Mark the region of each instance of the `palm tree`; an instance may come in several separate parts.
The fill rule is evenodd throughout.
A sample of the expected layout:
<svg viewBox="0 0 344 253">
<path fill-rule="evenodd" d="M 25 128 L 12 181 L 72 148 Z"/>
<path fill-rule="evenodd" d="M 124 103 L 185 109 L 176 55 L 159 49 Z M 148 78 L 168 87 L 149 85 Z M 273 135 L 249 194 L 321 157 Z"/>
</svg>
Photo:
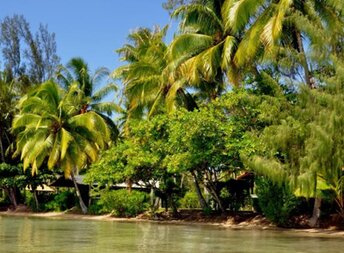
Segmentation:
<svg viewBox="0 0 344 253">
<path fill-rule="evenodd" d="M 118 134 L 117 128 L 111 119 L 109 118 L 113 112 L 118 112 L 120 109 L 118 105 L 114 102 L 107 102 L 101 101 L 112 92 L 117 92 L 117 87 L 114 83 L 110 82 L 104 85 L 101 89 L 97 90 L 96 89 L 106 77 L 109 77 L 109 70 L 104 67 L 98 68 L 95 73 L 91 74 L 87 63 L 81 58 L 73 58 L 67 63 L 66 67 L 62 66 L 57 70 L 56 77 L 61 86 L 67 89 L 75 83 L 84 94 L 84 98 L 80 102 L 79 107 L 80 105 L 79 113 L 81 114 L 91 110 L 97 113 L 107 121 L 112 131 L 113 138 L 116 138 Z"/>
<path fill-rule="evenodd" d="M 325 52 L 329 50 L 324 45 L 332 47 L 332 49 L 338 46 L 338 35 L 343 35 L 343 20 L 344 6 L 342 1 L 333 0 L 329 1 L 315 0 L 280 0 L 276 1 L 266 0 L 226 0 L 224 6 L 223 13 L 225 29 L 237 33 L 244 30 L 244 34 L 242 39 L 237 48 L 235 55 L 233 56 L 234 62 L 239 68 L 252 64 L 257 59 L 265 61 L 277 63 L 277 65 L 282 66 L 283 62 L 287 62 L 286 69 L 293 75 L 303 72 L 303 80 L 309 87 L 313 87 L 312 76 L 313 78 L 310 56 L 306 53 L 305 44 L 310 51 L 317 51 L 317 59 L 322 56 L 326 58 Z"/>
<path fill-rule="evenodd" d="M 168 50 L 168 59 L 170 63 L 167 71 L 172 74 L 169 79 L 174 80 L 173 84 L 179 87 L 171 90 L 169 96 L 173 98 L 175 94 L 172 92 L 177 90 L 181 87 L 190 87 L 199 91 L 201 96 L 204 98 L 212 100 L 221 94 L 226 88 L 226 80 L 230 81 L 233 85 L 239 85 L 240 81 L 240 71 L 234 63 L 233 56 L 236 50 L 236 46 L 240 40 L 240 33 L 234 34 L 230 29 L 226 29 L 223 16 L 224 0 L 204 0 L 202 1 L 196 1 L 178 8 L 172 13 L 172 17 L 176 18 L 180 20 L 180 33 L 172 42 Z"/>
<path fill-rule="evenodd" d="M 77 172 L 84 168 L 88 163 L 93 162 L 97 159 L 99 151 L 107 146 L 110 140 L 110 130 L 105 120 L 95 112 L 91 111 L 80 114 L 79 109 L 79 104 L 84 98 L 84 94 L 76 84 L 70 86 L 67 92 L 63 91 L 54 81 L 48 81 L 40 86 L 39 88 L 22 98 L 19 103 L 19 114 L 15 116 L 12 127 L 13 131 L 16 135 L 16 150 L 15 155 L 19 155 L 23 163 L 24 170 L 31 167 L 33 175 L 38 173 L 38 169 L 46 163 L 49 169 L 60 168 L 63 170 L 66 177 L 71 176 L 74 182 L 82 211 L 86 213 L 87 209 L 82 199 L 74 177 Z"/>
<path fill-rule="evenodd" d="M 314 0 L 310 1 L 300 0 L 202 0 L 198 1 L 191 1 L 186 5 L 182 5 L 173 12 L 171 16 L 180 19 L 180 33 L 172 42 L 168 51 L 168 60 L 169 64 L 168 73 L 172 73 L 170 78 L 178 88 L 171 89 L 170 98 L 175 97 L 173 92 L 181 87 L 189 87 L 196 88 L 202 94 L 211 99 L 219 95 L 226 87 L 225 83 L 227 79 L 231 84 L 239 85 L 246 73 L 250 72 L 256 76 L 260 75 L 259 69 L 263 68 L 262 63 L 272 62 L 287 72 L 289 76 L 303 75 L 303 80 L 311 87 L 315 86 L 312 79 L 315 65 L 311 66 L 310 55 L 307 54 L 305 47 L 317 53 L 317 57 L 321 56 L 326 60 L 327 55 L 323 53 L 327 51 L 324 45 L 330 45 L 333 49 L 338 48 L 338 36 L 343 34 L 343 20 L 344 6 L 342 2 L 337 0 L 330 1 Z"/>
<path fill-rule="evenodd" d="M 127 64 L 117 69 L 113 72 L 113 76 L 117 79 L 121 80 L 124 86 L 123 96 L 128 109 L 127 120 L 131 118 L 141 118 L 147 115 L 151 115 L 165 110 L 164 100 L 170 88 L 169 81 L 163 73 L 167 66 L 166 57 L 167 47 L 163 40 L 167 31 L 167 26 L 162 29 L 156 27 L 153 31 L 146 28 L 141 28 L 129 35 L 128 39 L 130 43 L 125 45 L 116 51 L 122 56 L 121 60 L 127 62 Z M 195 106 L 191 97 L 185 90 L 180 90 L 178 93 L 179 104 L 189 107 Z"/>
<path fill-rule="evenodd" d="M 166 51 L 166 46 L 163 40 L 167 30 L 167 27 L 161 30 L 158 26 L 154 31 L 146 28 L 141 28 L 127 36 L 130 43 L 125 45 L 116 51 L 122 56 L 121 60 L 127 62 L 127 64 L 116 69 L 113 73 L 114 78 L 121 80 L 124 86 L 123 94 L 128 103 L 129 111 L 129 117 L 139 118 L 143 116 L 146 110 L 147 112 L 154 102 L 160 89 L 161 83 L 161 75 L 162 71 L 166 65 L 164 55 Z"/>
</svg>

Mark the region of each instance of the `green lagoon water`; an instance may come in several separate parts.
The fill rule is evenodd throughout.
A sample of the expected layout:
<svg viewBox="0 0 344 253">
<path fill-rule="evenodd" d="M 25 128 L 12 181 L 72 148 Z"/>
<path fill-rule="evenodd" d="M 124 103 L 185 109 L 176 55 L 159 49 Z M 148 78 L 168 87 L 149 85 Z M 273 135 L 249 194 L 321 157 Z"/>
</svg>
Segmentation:
<svg viewBox="0 0 344 253">
<path fill-rule="evenodd" d="M 182 252 L 193 253 L 211 252 L 218 253 L 231 252 L 236 253 L 265 252 L 290 253 L 313 252 L 330 253 L 344 253 L 344 238 L 311 236 L 301 233 L 274 231 L 248 230 L 235 230 L 206 226 L 164 225 L 166 224 L 102 221 L 53 219 L 18 217 L 8 217 L 0 216 L 0 252 L 9 253 L 43 253 L 72 253 L 76 252 L 89 253 L 102 253 L 115 252 L 128 253 L 135 252 L 150 253 L 159 252 L 163 253 L 172 252 L 178 253 Z"/>
</svg>

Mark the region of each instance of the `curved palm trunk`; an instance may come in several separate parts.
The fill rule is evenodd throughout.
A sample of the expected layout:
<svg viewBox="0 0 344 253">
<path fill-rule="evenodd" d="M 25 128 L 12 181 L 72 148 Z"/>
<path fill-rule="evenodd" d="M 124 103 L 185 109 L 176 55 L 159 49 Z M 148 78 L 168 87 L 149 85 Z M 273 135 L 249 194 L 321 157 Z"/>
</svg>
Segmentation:
<svg viewBox="0 0 344 253">
<path fill-rule="evenodd" d="M 84 214 L 86 214 L 88 210 L 87 207 L 84 202 L 82 198 L 80 190 L 78 186 L 75 178 L 74 173 L 71 173 L 71 177 L 74 184 L 75 190 L 76 188 L 77 198 L 78 196 L 80 206 L 83 213 Z"/>
</svg>

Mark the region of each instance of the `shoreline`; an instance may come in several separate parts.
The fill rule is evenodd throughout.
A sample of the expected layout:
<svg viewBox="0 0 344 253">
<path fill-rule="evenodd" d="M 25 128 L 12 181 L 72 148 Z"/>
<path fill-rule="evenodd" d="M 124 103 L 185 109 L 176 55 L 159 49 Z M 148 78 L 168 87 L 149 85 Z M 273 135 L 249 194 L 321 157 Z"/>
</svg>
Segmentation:
<svg viewBox="0 0 344 253">
<path fill-rule="evenodd" d="M 229 221 L 223 222 L 201 221 L 193 220 L 195 221 L 175 220 L 160 220 L 137 218 L 138 217 L 130 218 L 124 218 L 114 217 L 109 214 L 103 215 L 90 215 L 76 214 L 61 212 L 48 212 L 44 213 L 26 212 L 0 211 L 0 218 L 4 216 L 7 217 L 27 217 L 49 219 L 81 220 L 89 221 L 122 222 L 141 223 L 143 222 L 155 224 L 178 225 L 203 226 L 210 226 L 224 229 L 243 230 L 266 230 L 295 233 L 301 233 L 306 236 L 329 237 L 344 237 L 344 230 L 339 230 L 334 227 L 326 228 L 327 229 L 321 228 L 281 228 L 270 224 L 266 224 L 252 223 L 245 221 L 235 224 Z"/>
</svg>

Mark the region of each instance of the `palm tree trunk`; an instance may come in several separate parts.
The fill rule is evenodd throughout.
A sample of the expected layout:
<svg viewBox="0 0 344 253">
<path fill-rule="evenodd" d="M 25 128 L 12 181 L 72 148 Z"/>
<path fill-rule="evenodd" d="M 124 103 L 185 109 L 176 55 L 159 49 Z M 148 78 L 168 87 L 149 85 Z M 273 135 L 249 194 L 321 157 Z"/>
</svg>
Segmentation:
<svg viewBox="0 0 344 253">
<path fill-rule="evenodd" d="M 78 199 L 79 199 L 79 203 L 83 214 L 86 214 L 88 210 L 87 211 L 87 207 L 84 202 L 82 198 L 80 190 L 77 183 L 73 172 L 71 173 L 71 177 L 75 187 Z"/>
<path fill-rule="evenodd" d="M 321 198 L 317 197 L 316 196 L 314 202 L 313 213 L 311 219 L 309 221 L 309 226 L 311 227 L 315 227 L 317 226 L 321 211 L 320 209 L 321 205 Z"/>
<path fill-rule="evenodd" d="M 39 210 L 39 203 L 37 195 L 37 191 L 35 188 L 33 191 L 33 195 L 34 197 L 36 210 Z"/>
<path fill-rule="evenodd" d="M 4 148 L 3 143 L 0 135 L 0 151 L 1 155 L 0 159 L 1 157 L 1 162 L 4 163 L 5 161 Z M 1 135 L 1 131 L 0 129 L 0 133 Z"/>
</svg>

